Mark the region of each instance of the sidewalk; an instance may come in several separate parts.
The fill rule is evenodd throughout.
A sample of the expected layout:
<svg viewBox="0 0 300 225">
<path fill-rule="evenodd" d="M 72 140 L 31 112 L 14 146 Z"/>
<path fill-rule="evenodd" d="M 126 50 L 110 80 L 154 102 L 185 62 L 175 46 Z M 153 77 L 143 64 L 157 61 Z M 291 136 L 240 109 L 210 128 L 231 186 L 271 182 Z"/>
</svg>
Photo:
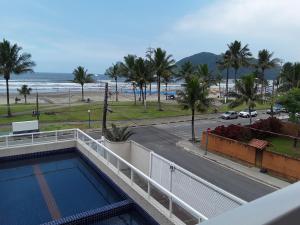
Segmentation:
<svg viewBox="0 0 300 225">
<path fill-rule="evenodd" d="M 248 166 L 243 165 L 226 158 L 220 156 L 216 154 L 209 152 L 205 156 L 205 150 L 202 149 L 198 146 L 188 141 L 180 141 L 175 145 L 177 145 L 190 152 L 194 154 L 216 163 L 222 166 L 232 170 L 258 182 L 259 182 L 277 189 L 283 188 L 291 184 L 287 182 L 271 176 L 267 174 L 264 174 L 259 171 L 259 168 Z"/>
</svg>

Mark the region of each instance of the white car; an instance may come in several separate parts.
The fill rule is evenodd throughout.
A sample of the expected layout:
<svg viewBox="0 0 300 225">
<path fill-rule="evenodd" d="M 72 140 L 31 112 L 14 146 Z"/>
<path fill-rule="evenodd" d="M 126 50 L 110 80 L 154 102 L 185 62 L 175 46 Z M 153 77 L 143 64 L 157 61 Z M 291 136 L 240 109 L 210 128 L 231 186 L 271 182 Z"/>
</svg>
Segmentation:
<svg viewBox="0 0 300 225">
<path fill-rule="evenodd" d="M 238 117 L 238 113 L 235 111 L 228 111 L 224 113 L 221 115 L 222 120 L 223 119 L 237 119 Z"/>
<path fill-rule="evenodd" d="M 239 112 L 239 116 L 245 118 L 249 118 L 250 117 L 249 114 L 249 110 L 247 109 L 244 110 Z M 251 108 L 250 113 L 252 117 L 256 117 L 257 115 L 257 111 L 253 109 L 252 110 Z"/>
</svg>

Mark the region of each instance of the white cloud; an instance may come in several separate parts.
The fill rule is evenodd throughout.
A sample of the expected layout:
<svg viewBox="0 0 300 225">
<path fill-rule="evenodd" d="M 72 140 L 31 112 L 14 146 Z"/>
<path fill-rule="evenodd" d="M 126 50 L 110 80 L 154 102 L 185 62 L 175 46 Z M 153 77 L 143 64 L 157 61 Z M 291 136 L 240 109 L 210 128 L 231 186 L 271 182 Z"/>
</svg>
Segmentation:
<svg viewBox="0 0 300 225">
<path fill-rule="evenodd" d="M 198 39 L 204 45 L 213 46 L 213 41 L 222 42 L 223 47 L 230 41 L 237 39 L 249 44 L 256 50 L 263 48 L 269 48 L 289 60 L 300 60 L 300 46 L 297 44 L 300 37 L 300 0 L 219 0 L 211 3 L 181 18 L 167 31 L 161 36 L 161 40 L 167 40 L 175 46 L 175 43 L 186 43 L 193 42 Z M 221 43 L 214 43 L 219 48 Z M 220 48 L 219 52 L 224 50 Z"/>
<path fill-rule="evenodd" d="M 180 20 L 179 20 L 174 29 L 176 31 L 185 32 L 189 31 L 200 32 L 204 30 L 222 34 L 242 34 L 260 36 L 265 37 L 275 35 L 285 35 L 289 36 L 293 34 L 299 34 L 300 22 L 300 16 L 299 11 L 300 5 L 300 1 L 296 0 L 228 0 L 226 1 L 219 1 L 207 7 L 203 8 L 192 14 L 186 16 Z"/>
</svg>

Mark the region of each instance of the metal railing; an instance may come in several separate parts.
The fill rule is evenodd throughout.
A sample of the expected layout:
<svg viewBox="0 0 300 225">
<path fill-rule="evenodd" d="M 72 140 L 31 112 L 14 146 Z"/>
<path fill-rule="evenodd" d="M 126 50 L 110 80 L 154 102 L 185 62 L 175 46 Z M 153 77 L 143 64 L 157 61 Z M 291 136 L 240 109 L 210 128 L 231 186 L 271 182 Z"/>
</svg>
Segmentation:
<svg viewBox="0 0 300 225">
<path fill-rule="evenodd" d="M 65 141 L 72 140 L 76 140 L 77 129 L 68 129 L 64 130 L 49 131 L 41 132 L 27 133 L 21 134 L 17 134 L 0 136 L 0 149 L 3 148 L 32 145 L 44 143 L 51 143 Z"/>
<path fill-rule="evenodd" d="M 68 129 L 66 130 L 61 130 L 31 133 L 0 136 L 0 149 L 12 147 L 36 145 L 36 144 L 53 143 L 72 140 L 76 140 L 85 144 L 89 147 L 88 152 L 91 148 L 99 156 L 101 156 L 105 163 L 122 179 L 127 181 L 123 178 L 127 177 L 128 183 L 131 187 L 139 187 L 144 192 L 144 196 L 148 201 L 152 199 L 153 200 L 167 210 L 170 219 L 174 217 L 178 218 L 183 221 L 187 214 L 191 215 L 195 220 L 195 224 L 208 220 L 208 218 L 199 212 L 165 188 L 115 153 L 79 129 Z"/>
</svg>

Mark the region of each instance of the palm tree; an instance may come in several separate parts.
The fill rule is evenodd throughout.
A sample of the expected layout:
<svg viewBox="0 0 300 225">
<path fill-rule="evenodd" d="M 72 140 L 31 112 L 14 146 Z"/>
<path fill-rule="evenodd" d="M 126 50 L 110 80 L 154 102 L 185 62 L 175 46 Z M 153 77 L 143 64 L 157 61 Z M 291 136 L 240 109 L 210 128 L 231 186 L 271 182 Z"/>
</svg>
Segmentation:
<svg viewBox="0 0 300 225">
<path fill-rule="evenodd" d="M 228 50 L 230 51 L 231 55 L 231 60 L 232 58 L 231 64 L 231 68 L 232 66 L 235 72 L 234 75 L 235 79 L 235 83 L 237 79 L 237 74 L 240 67 L 249 65 L 249 59 L 252 55 L 248 47 L 248 43 L 244 46 L 241 45 L 243 44 L 239 41 L 235 40 L 235 41 L 229 44 L 228 45 Z"/>
<path fill-rule="evenodd" d="M 120 65 L 119 63 L 115 64 L 114 64 L 105 71 L 105 75 L 107 75 L 111 78 L 115 80 L 115 87 L 116 99 L 116 103 L 118 100 L 118 78 L 121 74 Z"/>
<path fill-rule="evenodd" d="M 217 73 L 215 77 L 214 78 L 215 83 L 218 85 L 219 91 L 219 98 L 221 98 L 221 82 L 223 81 L 223 77 L 221 73 Z"/>
<path fill-rule="evenodd" d="M 194 73 L 195 75 L 199 77 L 200 82 L 203 84 L 203 88 L 209 88 L 214 82 L 212 74 L 209 70 L 209 69 L 207 64 L 199 64 Z"/>
<path fill-rule="evenodd" d="M 30 95 L 30 93 L 32 90 L 30 87 L 29 89 L 27 85 L 23 85 L 22 84 L 21 89 L 17 89 L 20 95 L 23 95 L 25 100 L 25 104 L 27 104 L 27 95 Z"/>
<path fill-rule="evenodd" d="M 252 122 L 251 109 L 255 108 L 256 102 L 257 102 L 261 101 L 261 97 L 257 94 L 258 88 L 255 75 L 253 74 L 242 76 L 240 80 L 236 81 L 236 87 L 237 91 L 229 93 L 231 97 L 235 97 L 235 100 L 228 105 L 233 108 L 242 104 L 246 103 L 248 107 L 250 121 L 250 125 Z"/>
<path fill-rule="evenodd" d="M 112 130 L 106 129 L 105 134 L 106 139 L 110 140 L 108 141 L 119 142 L 123 142 L 128 140 L 130 136 L 131 136 L 135 133 L 130 130 L 128 130 L 128 127 L 124 127 L 122 128 L 118 127 L 114 124 L 112 124 Z"/>
<path fill-rule="evenodd" d="M 180 80 L 185 79 L 185 78 L 190 76 L 194 73 L 195 69 L 195 68 L 191 62 L 190 61 L 186 61 L 186 62 L 182 64 L 180 68 L 179 73 L 175 75 L 177 81 Z"/>
<path fill-rule="evenodd" d="M 134 98 L 134 103 L 136 106 L 136 81 L 135 64 L 136 56 L 134 55 L 129 55 L 124 57 L 124 63 L 123 61 L 120 65 L 120 73 L 124 76 L 126 77 L 126 81 L 129 82 L 131 82 L 133 88 Z"/>
<path fill-rule="evenodd" d="M 258 70 L 259 68 L 260 70 L 260 74 L 261 90 L 261 95 L 263 99 L 263 93 L 265 78 L 265 70 L 273 68 L 277 66 L 278 66 L 279 60 L 280 59 L 274 58 L 272 60 L 273 54 L 266 49 L 263 49 L 258 52 L 258 61 L 256 66 Z"/>
<path fill-rule="evenodd" d="M 94 83 L 93 74 L 88 74 L 87 70 L 83 67 L 82 66 L 78 66 L 73 72 L 74 78 L 73 82 L 77 83 L 81 85 L 82 95 L 82 101 L 84 101 L 84 90 L 83 88 L 84 84 L 89 83 Z"/>
<path fill-rule="evenodd" d="M 168 71 L 172 73 L 172 71 L 175 67 L 175 62 L 172 58 L 172 55 L 167 55 L 167 53 L 166 51 L 161 49 L 162 48 L 158 48 L 153 51 L 153 55 L 149 56 L 148 54 L 147 56 L 149 59 L 157 76 L 157 81 L 158 101 L 158 110 L 161 111 L 162 109 L 161 105 L 160 96 L 161 79 L 162 75 Z"/>
<path fill-rule="evenodd" d="M 144 93 L 143 87 L 145 87 L 147 81 L 147 77 L 149 70 L 148 72 L 149 67 L 148 67 L 146 62 L 143 58 L 139 57 L 140 58 L 136 58 L 134 66 L 134 71 L 136 81 L 140 89 L 142 100 L 143 105 L 144 103 L 145 110 L 146 108 L 146 104 L 145 97 L 146 93 Z"/>
<path fill-rule="evenodd" d="M 299 88 L 300 86 L 300 63 L 294 63 L 288 62 L 283 65 L 280 75 L 280 88 L 279 86 L 280 91 L 287 91 L 293 88 Z"/>
<path fill-rule="evenodd" d="M 9 118 L 11 115 L 10 105 L 9 98 L 9 83 L 11 73 L 18 74 L 26 72 L 33 72 L 32 68 L 36 65 L 35 64 L 31 59 L 31 55 L 27 53 L 21 53 L 22 48 L 15 44 L 12 45 L 10 42 L 4 39 L 0 44 L 0 75 L 3 75 L 5 80 L 6 80 L 6 86 L 7 108 L 7 114 Z"/>
<path fill-rule="evenodd" d="M 194 143 L 195 139 L 194 122 L 195 111 L 203 112 L 206 111 L 209 106 L 210 102 L 208 98 L 208 89 L 206 85 L 201 82 L 200 78 L 196 75 L 192 75 L 185 81 L 184 90 L 180 91 L 178 91 L 178 102 L 182 105 L 184 109 L 190 109 L 192 112 L 192 118 L 191 122 L 192 128 L 192 140 Z"/>
<path fill-rule="evenodd" d="M 232 62 L 232 56 L 230 51 L 228 49 L 223 55 L 222 53 L 222 57 L 221 60 L 217 62 L 218 65 L 220 70 L 222 70 L 226 69 L 226 84 L 225 99 L 225 103 L 227 103 L 228 93 L 228 88 L 229 74 L 229 70 L 231 66 Z"/>
</svg>

